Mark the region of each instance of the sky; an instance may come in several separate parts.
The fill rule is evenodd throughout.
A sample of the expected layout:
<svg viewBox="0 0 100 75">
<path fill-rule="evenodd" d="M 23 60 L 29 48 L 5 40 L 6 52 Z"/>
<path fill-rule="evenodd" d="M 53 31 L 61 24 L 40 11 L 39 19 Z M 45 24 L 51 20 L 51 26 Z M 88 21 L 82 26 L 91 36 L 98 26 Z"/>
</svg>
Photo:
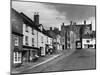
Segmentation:
<svg viewBox="0 0 100 75">
<path fill-rule="evenodd" d="M 44 24 L 43 25 L 45 29 L 49 29 L 49 27 L 56 27 L 60 29 L 60 28 L 62 24 L 62 23 L 66 23 L 64 24 L 69 25 L 70 23 L 70 21 L 76 22 L 78 24 L 83 24 L 84 20 L 86 20 L 87 24 L 93 23 L 92 24 L 92 29 L 95 30 L 95 8 L 94 6 L 78 5 L 66 4 L 50 3 L 34 2 L 28 2 L 22 1 L 24 2 L 20 1 L 12 1 L 12 9 L 13 7 L 16 11 L 21 12 L 23 12 L 25 14 L 30 18 L 33 20 L 34 20 L 33 15 L 34 17 L 34 12 L 38 12 L 39 14 L 40 24 Z"/>
</svg>

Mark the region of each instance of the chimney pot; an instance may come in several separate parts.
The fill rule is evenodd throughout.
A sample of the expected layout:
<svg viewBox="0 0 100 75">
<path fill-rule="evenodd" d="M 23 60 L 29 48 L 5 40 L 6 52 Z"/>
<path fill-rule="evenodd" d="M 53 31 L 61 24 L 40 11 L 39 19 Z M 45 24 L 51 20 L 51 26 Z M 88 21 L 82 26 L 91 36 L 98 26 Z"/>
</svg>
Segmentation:
<svg viewBox="0 0 100 75">
<path fill-rule="evenodd" d="M 72 25 L 72 21 L 70 21 L 70 25 Z"/>
</svg>

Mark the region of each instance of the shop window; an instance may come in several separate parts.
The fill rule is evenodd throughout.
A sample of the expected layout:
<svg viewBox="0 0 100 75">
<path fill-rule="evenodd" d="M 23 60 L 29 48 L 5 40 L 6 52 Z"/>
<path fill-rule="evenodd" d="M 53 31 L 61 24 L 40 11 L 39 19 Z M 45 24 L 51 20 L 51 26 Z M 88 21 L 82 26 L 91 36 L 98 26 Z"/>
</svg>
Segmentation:
<svg viewBox="0 0 100 75">
<path fill-rule="evenodd" d="M 88 48 L 88 44 L 84 44 L 84 48 Z"/>
<path fill-rule="evenodd" d="M 14 39 L 14 45 L 17 46 L 19 45 L 19 40 L 18 36 L 15 36 Z"/>
<path fill-rule="evenodd" d="M 92 48 L 94 46 L 91 44 L 90 43 L 89 48 Z"/>
</svg>

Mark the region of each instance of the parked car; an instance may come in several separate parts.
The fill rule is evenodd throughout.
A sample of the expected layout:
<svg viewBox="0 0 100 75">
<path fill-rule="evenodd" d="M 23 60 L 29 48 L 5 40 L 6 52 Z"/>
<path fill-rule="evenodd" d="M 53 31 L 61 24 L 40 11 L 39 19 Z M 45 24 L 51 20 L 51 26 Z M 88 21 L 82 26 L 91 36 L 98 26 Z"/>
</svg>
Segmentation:
<svg viewBox="0 0 100 75">
<path fill-rule="evenodd" d="M 53 52 L 53 48 L 51 44 L 49 47 L 49 51 L 51 55 Z"/>
</svg>

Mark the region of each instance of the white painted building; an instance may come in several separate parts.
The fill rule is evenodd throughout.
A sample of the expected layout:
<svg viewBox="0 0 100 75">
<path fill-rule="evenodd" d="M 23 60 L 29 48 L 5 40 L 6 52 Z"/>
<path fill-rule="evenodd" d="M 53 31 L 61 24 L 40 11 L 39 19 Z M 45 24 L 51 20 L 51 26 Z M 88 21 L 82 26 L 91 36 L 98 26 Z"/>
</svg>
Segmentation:
<svg viewBox="0 0 100 75">
<path fill-rule="evenodd" d="M 38 48 L 37 39 L 37 33 L 38 31 L 33 27 L 29 25 L 24 23 L 23 26 L 23 51 L 24 49 L 23 54 L 23 62 L 24 60 L 27 61 L 31 61 L 32 60 L 32 56 L 33 57 L 36 55 L 38 55 L 38 52 L 36 48 Z"/>
<path fill-rule="evenodd" d="M 23 35 L 24 33 L 23 40 L 23 45 L 29 46 L 33 47 L 31 46 L 37 47 L 37 30 L 36 30 L 30 26 L 26 25 L 28 24 L 23 24 Z"/>
<path fill-rule="evenodd" d="M 82 48 L 95 48 L 96 46 L 96 39 L 94 38 L 83 38 L 82 41 Z"/>
<path fill-rule="evenodd" d="M 41 55 L 44 56 L 45 54 L 45 40 L 46 36 L 41 32 L 38 32 L 38 49 L 39 47 L 41 51 Z"/>
</svg>

